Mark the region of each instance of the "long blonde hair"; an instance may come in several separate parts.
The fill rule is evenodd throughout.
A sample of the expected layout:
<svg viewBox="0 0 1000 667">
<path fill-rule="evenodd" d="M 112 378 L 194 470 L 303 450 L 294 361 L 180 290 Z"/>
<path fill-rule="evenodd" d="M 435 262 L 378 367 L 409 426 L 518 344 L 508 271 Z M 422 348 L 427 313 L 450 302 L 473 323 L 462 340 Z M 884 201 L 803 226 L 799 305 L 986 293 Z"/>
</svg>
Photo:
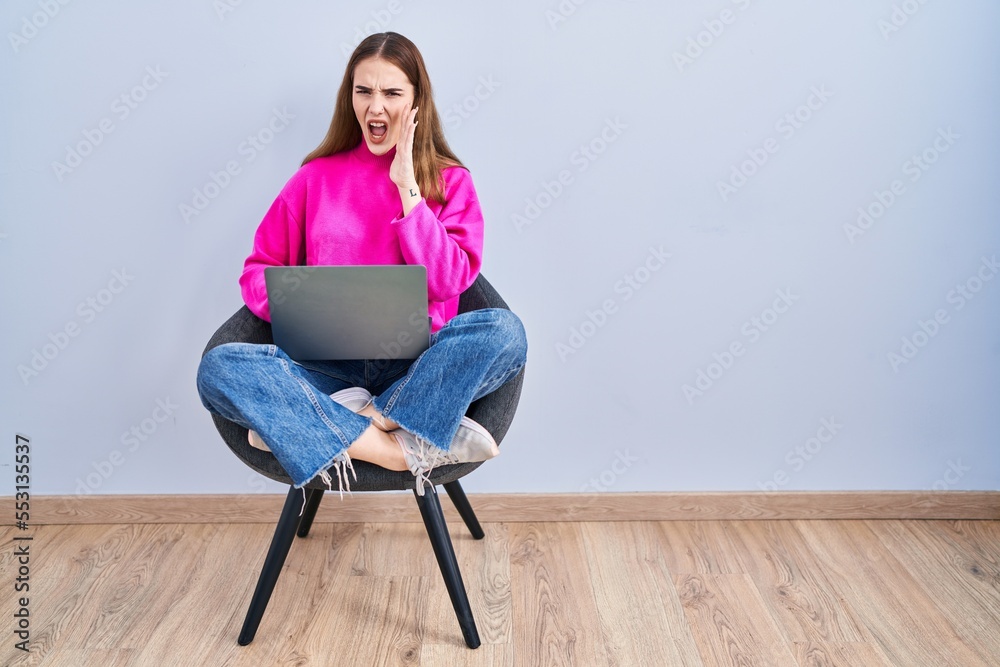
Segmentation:
<svg viewBox="0 0 1000 667">
<path fill-rule="evenodd" d="M 409 39 L 395 32 L 371 34 L 358 45 L 350 58 L 338 93 L 333 117 L 328 131 L 322 143 L 303 160 L 303 165 L 314 159 L 353 149 L 364 138 L 353 108 L 353 76 L 357 64 L 368 58 L 381 58 L 401 69 L 414 87 L 414 108 L 418 108 L 419 121 L 414 131 L 413 157 L 414 171 L 418 186 L 424 195 L 443 204 L 445 195 L 441 171 L 448 166 L 464 166 L 448 146 L 434 101 L 430 82 L 422 56 L 416 47 Z"/>
</svg>

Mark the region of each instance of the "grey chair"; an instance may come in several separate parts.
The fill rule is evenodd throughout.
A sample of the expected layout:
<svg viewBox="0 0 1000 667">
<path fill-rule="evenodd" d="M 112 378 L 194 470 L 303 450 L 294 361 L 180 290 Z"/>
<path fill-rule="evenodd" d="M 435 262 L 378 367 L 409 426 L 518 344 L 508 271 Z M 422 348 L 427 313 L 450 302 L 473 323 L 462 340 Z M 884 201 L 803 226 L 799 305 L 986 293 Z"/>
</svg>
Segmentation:
<svg viewBox="0 0 1000 667">
<path fill-rule="evenodd" d="M 458 480 L 475 470 L 482 463 L 471 463 L 443 466 L 432 471 L 430 482 L 435 486 L 421 496 L 416 493 L 415 477 L 408 471 L 394 472 L 363 461 L 353 461 L 358 480 L 351 480 L 351 492 L 409 489 L 413 491 L 466 643 L 471 648 L 478 648 L 480 640 L 437 494 L 433 492 L 438 484 L 443 486 L 475 539 L 483 539 L 484 533 Z M 214 421 L 223 439 L 235 455 L 252 469 L 269 478 L 289 485 L 289 490 L 238 640 L 244 647 L 253 640 L 294 538 L 307 536 L 326 487 L 317 477 L 306 486 L 305 508 L 302 507 L 302 491 L 291 486 L 291 480 L 271 453 L 250 447 L 246 429 L 213 413 Z M 484 426 L 499 444 L 509 429 L 519 400 L 524 372 L 520 373 L 494 392 L 473 403 L 467 412 L 468 416 Z M 273 344 L 270 324 L 255 316 L 245 305 L 222 325 L 209 342 L 204 352 L 224 343 L 237 342 Z M 481 274 L 472 286 L 461 295 L 459 313 L 486 308 L 509 308 L 504 301 Z"/>
</svg>

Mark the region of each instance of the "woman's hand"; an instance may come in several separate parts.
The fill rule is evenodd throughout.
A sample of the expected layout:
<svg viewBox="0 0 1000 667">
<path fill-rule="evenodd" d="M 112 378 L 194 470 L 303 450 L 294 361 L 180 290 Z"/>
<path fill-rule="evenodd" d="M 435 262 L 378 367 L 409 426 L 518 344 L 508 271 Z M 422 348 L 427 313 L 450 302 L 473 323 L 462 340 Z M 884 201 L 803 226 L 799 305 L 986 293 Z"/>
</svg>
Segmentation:
<svg viewBox="0 0 1000 667">
<path fill-rule="evenodd" d="M 416 182 L 412 159 L 414 134 L 416 125 L 415 117 L 418 109 L 411 109 L 408 103 L 402 115 L 404 119 L 396 145 L 396 153 L 390 167 L 390 179 L 401 189 L 416 188 Z"/>
<path fill-rule="evenodd" d="M 404 122 L 396 146 L 396 151 L 393 161 L 390 166 L 390 178 L 397 185 L 403 208 L 403 216 L 408 215 L 421 199 L 419 188 L 415 176 L 413 164 L 413 145 L 416 123 L 415 117 L 418 109 L 410 109 L 409 103 L 403 113 Z"/>
</svg>

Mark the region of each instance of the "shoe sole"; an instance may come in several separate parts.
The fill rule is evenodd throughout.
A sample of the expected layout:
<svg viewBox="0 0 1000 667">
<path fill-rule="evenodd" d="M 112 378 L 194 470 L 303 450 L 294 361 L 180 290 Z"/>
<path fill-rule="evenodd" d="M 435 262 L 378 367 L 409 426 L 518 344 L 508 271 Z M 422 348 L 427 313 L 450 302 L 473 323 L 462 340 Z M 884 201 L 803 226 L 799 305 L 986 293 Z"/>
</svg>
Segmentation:
<svg viewBox="0 0 1000 667">
<path fill-rule="evenodd" d="M 355 412 L 362 409 L 372 401 L 372 395 L 366 390 L 359 387 L 350 387 L 330 395 L 331 399 L 349 409 Z"/>
</svg>

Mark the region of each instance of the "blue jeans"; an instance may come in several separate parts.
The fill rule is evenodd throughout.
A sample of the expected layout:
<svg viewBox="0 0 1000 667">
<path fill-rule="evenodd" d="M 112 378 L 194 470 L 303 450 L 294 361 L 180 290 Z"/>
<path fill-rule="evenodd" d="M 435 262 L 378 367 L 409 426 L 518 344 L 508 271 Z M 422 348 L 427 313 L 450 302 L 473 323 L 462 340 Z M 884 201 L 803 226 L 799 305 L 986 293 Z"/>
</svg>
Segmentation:
<svg viewBox="0 0 1000 667">
<path fill-rule="evenodd" d="M 372 421 L 331 400 L 330 394 L 349 387 L 363 387 L 373 394 L 375 409 L 411 433 L 446 452 L 470 403 L 502 386 L 525 366 L 527 343 L 522 323 L 510 310 L 490 308 L 458 314 L 431 336 L 430 347 L 414 360 L 365 360 L 296 362 L 274 344 L 229 343 L 215 347 L 203 356 L 196 377 L 201 402 L 210 411 L 259 434 L 293 481 L 294 488 L 301 488 L 319 474 L 329 485 L 328 467 L 350 463 L 346 450 L 368 427 Z"/>
</svg>

